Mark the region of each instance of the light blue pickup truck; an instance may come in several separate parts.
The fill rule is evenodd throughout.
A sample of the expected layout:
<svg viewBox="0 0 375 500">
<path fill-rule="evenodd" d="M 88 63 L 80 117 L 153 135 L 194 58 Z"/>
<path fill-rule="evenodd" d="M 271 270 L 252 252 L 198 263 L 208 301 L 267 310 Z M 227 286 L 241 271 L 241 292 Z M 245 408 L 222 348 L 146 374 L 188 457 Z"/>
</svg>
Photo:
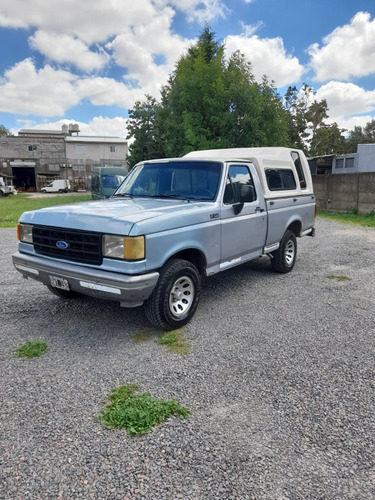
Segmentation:
<svg viewBox="0 0 375 500">
<path fill-rule="evenodd" d="M 18 227 L 19 249 L 13 256 L 14 267 L 25 277 L 41 281 L 54 293 L 65 298 L 73 298 L 80 294 L 116 300 L 124 307 L 135 307 L 143 305 L 147 318 L 153 325 L 165 329 L 175 329 L 187 323 L 195 313 L 199 301 L 202 276 L 209 276 L 267 254 L 275 271 L 285 273 L 292 271 L 297 255 L 297 237 L 308 235 L 313 236 L 316 206 L 309 166 L 302 151 L 284 148 L 245 148 L 193 152 L 181 158 L 146 161 L 135 166 L 110 199 L 59 206 L 27 212 L 20 217 Z"/>
</svg>

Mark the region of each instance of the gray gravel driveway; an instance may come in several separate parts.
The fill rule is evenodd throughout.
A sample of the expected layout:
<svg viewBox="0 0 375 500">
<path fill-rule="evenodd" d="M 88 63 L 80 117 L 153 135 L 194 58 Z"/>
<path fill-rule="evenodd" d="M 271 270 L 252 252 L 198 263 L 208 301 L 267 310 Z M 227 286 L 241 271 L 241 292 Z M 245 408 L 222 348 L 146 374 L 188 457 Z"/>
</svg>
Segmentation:
<svg viewBox="0 0 375 500">
<path fill-rule="evenodd" d="M 17 248 L 15 229 L 0 229 L 1 286 L 0 291 L 1 382 L 0 431 L 0 499 L 158 499 L 375 499 L 374 438 L 375 434 L 374 351 L 375 315 L 375 230 L 317 219 L 317 237 L 299 239 L 299 256 L 294 271 L 286 276 L 273 273 L 267 257 L 206 280 L 197 314 L 184 331 L 192 350 L 185 356 L 171 353 L 156 342 L 158 332 L 150 329 L 141 309 L 123 310 L 116 304 L 83 297 L 71 302 L 54 297 L 43 285 L 23 278 L 12 268 L 11 255 Z M 106 395 L 117 385 L 137 383 L 142 391 L 163 399 L 175 398 L 192 412 L 188 419 L 171 418 L 145 436 L 130 438 L 125 431 L 107 431 L 96 418 Z M 38 337 L 48 342 L 49 348 L 45 356 L 23 361 L 13 356 L 15 347 Z M 154 334 L 147 343 L 134 343 L 134 335 L 148 329 Z"/>
</svg>

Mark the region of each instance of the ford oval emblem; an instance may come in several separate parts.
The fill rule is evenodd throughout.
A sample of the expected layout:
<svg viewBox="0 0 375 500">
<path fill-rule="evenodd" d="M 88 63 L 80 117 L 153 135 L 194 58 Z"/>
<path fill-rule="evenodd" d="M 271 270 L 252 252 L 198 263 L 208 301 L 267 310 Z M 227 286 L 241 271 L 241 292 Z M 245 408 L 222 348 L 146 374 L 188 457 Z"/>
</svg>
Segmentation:
<svg viewBox="0 0 375 500">
<path fill-rule="evenodd" d="M 67 249 L 69 247 L 69 243 L 68 243 L 64 241 L 57 241 L 56 244 L 57 247 L 61 249 Z"/>
</svg>

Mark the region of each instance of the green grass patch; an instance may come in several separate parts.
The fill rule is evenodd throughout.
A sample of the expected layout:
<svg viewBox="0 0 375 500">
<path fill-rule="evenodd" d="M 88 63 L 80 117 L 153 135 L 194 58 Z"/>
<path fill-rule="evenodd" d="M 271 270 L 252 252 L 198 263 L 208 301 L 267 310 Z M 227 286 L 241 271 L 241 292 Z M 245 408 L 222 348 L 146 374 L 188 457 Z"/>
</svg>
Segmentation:
<svg viewBox="0 0 375 500">
<path fill-rule="evenodd" d="M 353 213 L 340 213 L 332 212 L 318 211 L 318 216 L 329 220 L 333 220 L 344 224 L 355 225 L 359 225 L 367 227 L 375 227 L 375 211 L 372 211 L 366 214 L 360 215 Z"/>
<path fill-rule="evenodd" d="M 351 280 L 352 279 L 346 276 L 340 275 L 330 275 L 325 277 L 328 279 L 334 279 L 340 282 L 345 281 Z"/>
<path fill-rule="evenodd" d="M 190 412 L 188 409 L 181 407 L 176 399 L 165 401 L 155 399 L 148 393 L 137 394 L 138 386 L 134 384 L 120 386 L 107 395 L 108 400 L 101 412 L 97 417 L 107 429 L 125 428 L 130 436 L 147 434 L 153 427 L 161 423 L 171 415 L 176 414 L 186 419 Z"/>
<path fill-rule="evenodd" d="M 137 344 L 147 342 L 153 337 L 153 334 L 151 330 L 149 329 L 145 329 L 143 330 L 139 330 L 141 331 L 135 333 L 133 337 L 133 342 Z"/>
<path fill-rule="evenodd" d="M 190 349 L 190 346 L 184 338 L 184 328 L 179 328 L 181 329 L 166 332 L 160 335 L 157 342 L 162 345 L 165 345 L 169 351 L 182 355 L 187 355 Z"/>
<path fill-rule="evenodd" d="M 16 356 L 22 358 L 31 358 L 40 356 L 46 352 L 47 348 L 47 343 L 43 341 L 38 340 L 36 341 L 29 341 L 20 347 L 16 349 Z"/>
<path fill-rule="evenodd" d="M 91 195 L 63 195 L 45 198 L 37 198 L 27 194 L 20 193 L 16 195 L 9 195 L 5 197 L 0 197 L 0 228 L 7 228 L 16 227 L 18 219 L 23 212 L 29 211 L 56 205 L 74 203 L 91 200 Z"/>
</svg>

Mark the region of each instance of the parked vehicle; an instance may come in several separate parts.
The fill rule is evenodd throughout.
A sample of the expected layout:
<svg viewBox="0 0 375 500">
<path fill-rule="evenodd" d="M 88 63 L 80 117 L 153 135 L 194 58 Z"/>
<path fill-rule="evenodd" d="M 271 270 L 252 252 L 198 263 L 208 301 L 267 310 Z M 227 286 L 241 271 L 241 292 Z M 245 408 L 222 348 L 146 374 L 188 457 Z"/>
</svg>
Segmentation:
<svg viewBox="0 0 375 500">
<path fill-rule="evenodd" d="M 13 194 L 17 194 L 17 192 L 14 186 L 10 184 L 7 185 L 5 182 L 3 177 L 0 177 L 0 196 L 7 196 Z"/>
<path fill-rule="evenodd" d="M 66 193 L 70 191 L 71 189 L 70 181 L 65 179 L 57 179 L 52 182 L 47 186 L 43 187 L 41 190 L 42 193 L 61 193 L 65 192 Z"/>
<path fill-rule="evenodd" d="M 199 301 L 201 286 L 201 276 L 210 276 L 266 254 L 270 257 L 273 270 L 286 274 L 294 268 L 297 255 L 297 237 L 314 234 L 315 200 L 309 167 L 302 151 L 283 148 L 245 148 L 194 152 L 182 158 L 145 161 L 135 166 L 118 189 L 110 199 L 48 208 L 24 213 L 18 221 L 19 249 L 13 256 L 13 264 L 23 276 L 41 281 L 54 293 L 64 298 L 72 298 L 80 294 L 116 300 L 124 307 L 143 306 L 150 323 L 165 329 L 177 328 L 187 323 L 195 313 Z"/>
<path fill-rule="evenodd" d="M 92 172 L 91 183 L 91 187 L 92 199 L 102 199 L 109 198 L 116 190 L 123 181 L 128 173 L 127 169 L 120 167 L 95 167 Z"/>
</svg>

